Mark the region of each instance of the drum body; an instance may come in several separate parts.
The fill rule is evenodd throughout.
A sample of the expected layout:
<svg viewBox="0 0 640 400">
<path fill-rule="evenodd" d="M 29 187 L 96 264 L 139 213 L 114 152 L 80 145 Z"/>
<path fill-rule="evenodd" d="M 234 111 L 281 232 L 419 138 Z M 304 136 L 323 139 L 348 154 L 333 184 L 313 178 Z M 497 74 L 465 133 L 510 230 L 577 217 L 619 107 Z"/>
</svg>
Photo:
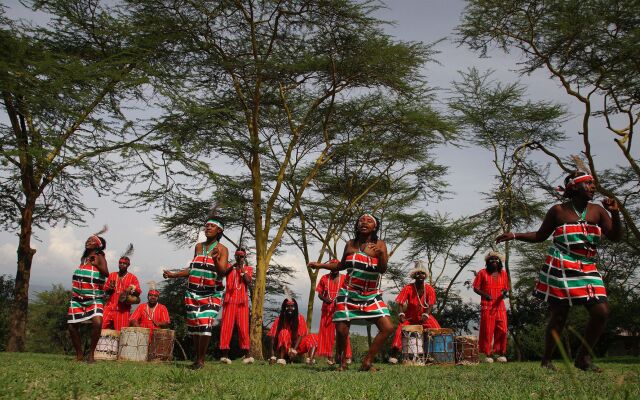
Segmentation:
<svg viewBox="0 0 640 400">
<path fill-rule="evenodd" d="M 148 360 L 151 361 L 172 361 L 175 332 L 169 329 L 154 329 L 151 336 L 149 347 Z"/>
<path fill-rule="evenodd" d="M 455 358 L 456 364 L 478 364 L 479 362 L 478 337 L 474 336 L 457 336 L 454 338 L 455 342 L 456 356 Z"/>
<path fill-rule="evenodd" d="M 126 327 L 121 330 L 118 356 L 118 360 L 137 361 L 146 361 L 148 356 L 149 344 L 150 329 L 146 328 L 132 327 Z"/>
<path fill-rule="evenodd" d="M 94 353 L 94 358 L 97 360 L 116 360 L 118 355 L 120 332 L 115 330 L 107 329 L 102 329 L 101 334 Z"/>
<path fill-rule="evenodd" d="M 426 352 L 426 362 L 436 364 L 455 364 L 455 345 L 453 331 L 450 329 L 428 329 L 424 336 Z"/>
<path fill-rule="evenodd" d="M 422 325 L 407 325 L 402 327 L 402 356 L 403 364 L 412 365 L 424 365 L 425 361 L 424 349 L 423 330 Z"/>
</svg>

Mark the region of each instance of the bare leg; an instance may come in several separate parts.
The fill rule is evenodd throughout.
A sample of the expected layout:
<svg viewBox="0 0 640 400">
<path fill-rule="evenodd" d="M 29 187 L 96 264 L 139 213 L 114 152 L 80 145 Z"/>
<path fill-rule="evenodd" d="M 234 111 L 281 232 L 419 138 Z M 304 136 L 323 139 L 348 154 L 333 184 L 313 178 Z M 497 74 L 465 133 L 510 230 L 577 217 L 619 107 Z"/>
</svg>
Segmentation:
<svg viewBox="0 0 640 400">
<path fill-rule="evenodd" d="M 554 336 L 559 338 L 565 325 L 569 310 L 569 306 L 565 304 L 559 304 L 549 303 L 549 307 L 551 314 L 545 333 L 545 345 L 543 357 L 541 362 L 541 366 L 551 369 L 555 369 L 555 367 L 551 364 L 552 356 L 556 346 L 556 340 Z"/>
<path fill-rule="evenodd" d="M 360 369 L 364 371 L 375 371 L 372 365 L 375 357 L 389 336 L 394 332 L 394 328 L 390 318 L 386 316 L 375 319 L 375 323 L 379 331 L 373 340 L 368 352 L 362 362 Z"/>
<path fill-rule="evenodd" d="M 76 323 L 72 323 L 68 325 L 68 329 L 72 343 L 74 347 L 76 354 L 76 361 L 83 361 L 83 353 L 80 338 L 78 325 Z"/>
<path fill-rule="evenodd" d="M 197 353 L 197 358 L 196 363 L 200 366 L 204 366 L 204 363 L 206 354 L 211 338 L 211 336 L 204 335 L 200 335 Z"/>
<path fill-rule="evenodd" d="M 338 370 L 346 370 L 347 366 L 346 361 L 345 354 L 347 346 L 347 341 L 349 336 L 350 326 L 350 322 L 335 322 L 336 332 L 336 363 L 339 365 Z"/>
<path fill-rule="evenodd" d="M 608 303 L 599 303 L 589 306 L 588 307 L 590 317 L 587 324 L 584 336 L 585 342 L 579 349 L 577 355 L 576 354 L 575 366 L 583 370 L 587 370 L 595 372 L 602 372 L 602 370 L 593 364 L 590 355 L 591 351 L 596 344 L 603 331 L 609 316 L 609 308 Z"/>
<path fill-rule="evenodd" d="M 94 354 L 98 342 L 100 337 L 102 326 L 102 317 L 93 317 L 92 320 L 92 330 L 91 335 L 90 350 L 87 359 L 87 363 L 95 363 Z"/>
</svg>

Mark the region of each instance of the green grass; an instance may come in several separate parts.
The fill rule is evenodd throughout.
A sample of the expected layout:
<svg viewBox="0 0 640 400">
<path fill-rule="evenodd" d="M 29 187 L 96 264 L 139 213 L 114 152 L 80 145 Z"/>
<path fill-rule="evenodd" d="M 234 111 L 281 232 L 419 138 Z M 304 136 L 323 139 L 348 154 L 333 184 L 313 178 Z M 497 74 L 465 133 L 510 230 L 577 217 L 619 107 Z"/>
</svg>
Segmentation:
<svg viewBox="0 0 640 400">
<path fill-rule="evenodd" d="M 208 362 L 204 369 L 197 371 L 188 370 L 186 362 L 158 364 L 123 362 L 99 362 L 93 365 L 75 362 L 69 357 L 54 355 L 21 353 L 0 353 L 0 398 L 57 399 L 77 398 L 82 399 L 198 399 L 202 398 L 219 399 L 440 399 L 640 399 L 640 360 L 636 358 L 602 360 L 598 363 L 606 370 L 603 374 L 585 373 L 558 363 L 559 372 L 553 373 L 542 369 L 535 363 L 484 364 L 475 366 L 443 366 L 411 367 L 377 364 L 382 370 L 375 373 L 357 372 L 356 365 L 346 372 L 335 372 L 321 361 L 315 366 L 294 365 L 272 366 L 262 363 L 243 365 L 237 361 L 231 365 L 223 365 L 215 361 Z"/>
</svg>

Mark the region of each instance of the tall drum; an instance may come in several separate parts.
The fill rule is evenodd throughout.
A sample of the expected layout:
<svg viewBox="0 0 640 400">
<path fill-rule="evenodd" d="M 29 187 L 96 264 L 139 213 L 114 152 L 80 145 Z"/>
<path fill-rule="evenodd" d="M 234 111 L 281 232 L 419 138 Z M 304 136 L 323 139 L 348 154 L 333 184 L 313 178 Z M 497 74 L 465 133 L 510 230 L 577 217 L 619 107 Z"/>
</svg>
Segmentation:
<svg viewBox="0 0 640 400">
<path fill-rule="evenodd" d="M 165 329 L 155 329 L 151 336 L 151 341 L 149 345 L 148 361 L 171 361 L 173 357 L 173 352 L 175 332 L 173 330 Z"/>
<path fill-rule="evenodd" d="M 402 327 L 402 363 L 408 365 L 424 365 L 423 329 L 422 325 L 406 325 Z"/>
<path fill-rule="evenodd" d="M 137 361 L 146 361 L 148 356 L 149 344 L 150 328 L 126 327 L 121 330 L 118 356 L 118 360 Z"/>
<path fill-rule="evenodd" d="M 455 348 L 453 330 L 444 328 L 442 329 L 428 329 L 424 337 L 426 352 L 426 359 L 427 363 L 440 364 L 455 364 Z"/>
<path fill-rule="evenodd" d="M 97 360 L 116 360 L 118 355 L 119 342 L 120 332 L 115 330 L 107 329 L 102 329 L 101 334 L 94 353 L 94 358 Z"/>
</svg>

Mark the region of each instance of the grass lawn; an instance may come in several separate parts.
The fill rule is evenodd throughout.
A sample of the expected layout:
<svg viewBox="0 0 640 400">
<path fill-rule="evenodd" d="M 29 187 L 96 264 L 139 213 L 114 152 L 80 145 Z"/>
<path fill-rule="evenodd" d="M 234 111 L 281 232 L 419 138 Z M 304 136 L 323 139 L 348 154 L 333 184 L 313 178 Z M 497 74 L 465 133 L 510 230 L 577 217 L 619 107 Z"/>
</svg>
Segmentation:
<svg viewBox="0 0 640 400">
<path fill-rule="evenodd" d="M 259 362 L 253 365 L 243 365 L 237 361 L 231 365 L 223 365 L 216 361 L 209 361 L 203 370 L 193 371 L 186 369 L 188 362 L 158 364 L 125 362 L 99 362 L 93 365 L 75 362 L 69 357 L 56 355 L 24 353 L 0 353 L 0 398 L 55 399 L 79 398 L 116 399 L 199 399 L 203 398 L 222 399 L 445 399 L 640 399 L 640 359 L 632 358 L 601 360 L 598 364 L 605 370 L 603 374 L 586 373 L 558 364 L 561 371 L 554 373 L 541 369 L 536 363 L 485 364 L 474 366 L 440 366 L 414 367 L 377 364 L 382 370 L 375 373 L 357 372 L 356 365 L 346 372 L 335 372 L 322 361 L 314 366 L 297 365 L 272 366 Z"/>
</svg>

